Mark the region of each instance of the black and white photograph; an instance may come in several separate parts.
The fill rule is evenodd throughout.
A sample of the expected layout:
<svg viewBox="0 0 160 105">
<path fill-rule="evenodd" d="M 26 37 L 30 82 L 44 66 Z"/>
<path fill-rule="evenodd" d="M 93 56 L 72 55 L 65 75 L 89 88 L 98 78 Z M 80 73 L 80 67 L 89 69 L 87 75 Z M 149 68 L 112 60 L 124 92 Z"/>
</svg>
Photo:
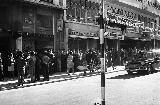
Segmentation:
<svg viewBox="0 0 160 105">
<path fill-rule="evenodd" d="M 0 105 L 160 105 L 160 0 L 0 0 Z"/>
</svg>

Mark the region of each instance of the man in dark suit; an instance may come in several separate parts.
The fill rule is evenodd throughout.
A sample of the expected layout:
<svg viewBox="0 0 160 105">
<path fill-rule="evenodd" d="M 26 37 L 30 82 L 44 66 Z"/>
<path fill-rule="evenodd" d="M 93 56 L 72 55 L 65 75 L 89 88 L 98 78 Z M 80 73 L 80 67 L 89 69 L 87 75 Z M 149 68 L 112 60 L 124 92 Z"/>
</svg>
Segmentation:
<svg viewBox="0 0 160 105">
<path fill-rule="evenodd" d="M 20 51 L 17 52 L 17 57 L 16 62 L 17 66 L 16 66 L 18 73 L 18 86 L 22 85 L 23 87 L 24 77 L 24 69 L 25 61 L 22 57 L 22 52 Z"/>
<path fill-rule="evenodd" d="M 42 58 L 42 63 L 43 61 L 42 66 L 43 71 L 44 70 L 43 74 L 44 78 L 44 81 L 49 81 L 49 65 L 50 59 L 45 52 Z"/>
</svg>

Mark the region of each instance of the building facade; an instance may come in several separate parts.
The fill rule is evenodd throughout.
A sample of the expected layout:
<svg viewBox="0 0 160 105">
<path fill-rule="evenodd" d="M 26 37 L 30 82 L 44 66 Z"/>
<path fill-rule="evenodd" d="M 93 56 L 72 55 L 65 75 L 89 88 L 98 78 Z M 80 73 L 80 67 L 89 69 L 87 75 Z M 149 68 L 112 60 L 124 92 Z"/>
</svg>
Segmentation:
<svg viewBox="0 0 160 105">
<path fill-rule="evenodd" d="M 96 17 L 98 16 L 99 4 L 99 3 L 93 0 L 67 0 L 66 7 L 67 5 L 66 16 L 66 24 L 65 22 L 66 34 L 67 39 L 66 44 L 66 48 L 70 49 L 71 50 L 85 50 L 83 51 L 90 49 L 97 49 L 98 47 L 99 42 L 98 38 L 99 34 L 99 27 L 96 21 Z"/>
<path fill-rule="evenodd" d="M 158 28 L 159 24 L 159 10 L 155 10 L 158 12 L 152 12 L 153 10 L 158 9 L 158 1 L 156 4 L 157 7 L 155 7 L 155 3 L 152 3 L 154 7 L 150 7 L 149 6 L 147 10 L 144 5 L 146 3 L 139 1 L 141 0 L 136 0 L 132 2 L 131 0 L 104 0 L 104 7 L 105 29 L 105 48 L 111 49 L 113 48 L 119 50 L 117 49 L 123 48 L 127 49 L 136 47 L 139 48 L 143 48 L 145 47 L 150 48 L 154 48 L 156 45 L 156 41 L 158 36 L 157 33 Z M 97 21 L 98 15 L 99 17 L 100 0 L 67 0 L 66 3 L 67 7 L 66 14 L 66 20 L 65 24 L 66 32 L 66 48 L 79 50 L 77 49 L 85 49 L 98 48 L 99 42 L 99 26 Z M 158 45 L 158 40 L 157 42 L 157 47 Z"/>
<path fill-rule="evenodd" d="M 7 72 L 7 60 L 3 59 L 7 59 L 8 54 L 12 51 L 19 50 L 24 52 L 41 50 L 45 50 L 52 49 L 53 51 L 57 51 L 61 48 L 60 47 L 61 40 L 59 36 L 64 36 L 63 31 L 63 21 L 59 23 L 58 22 L 62 20 L 63 20 L 63 9 L 64 11 L 65 7 L 63 4 L 63 0 L 12 0 L 1 0 L 0 3 L 0 15 L 1 13 L 0 20 L 0 51 L 2 54 L 2 58 L 4 62 L 4 71 Z"/>
<path fill-rule="evenodd" d="M 152 17 L 147 17 L 149 18 L 142 17 L 141 15 L 138 17 L 141 17 L 141 20 L 145 20 L 144 25 L 144 26 L 148 28 L 149 31 L 153 31 L 150 34 L 151 38 L 151 42 L 150 40 L 152 47 L 153 48 L 160 48 L 160 43 L 159 41 L 160 37 L 159 39 L 160 35 L 159 31 L 160 27 L 159 29 L 160 20 L 159 22 L 160 18 L 160 2 L 159 4 L 158 0 L 120 0 L 118 1 L 135 7 L 140 9 L 144 11 L 147 11 L 153 14 Z"/>
<path fill-rule="evenodd" d="M 159 21 L 159 16 L 156 14 L 152 12 L 145 9 L 134 7 L 136 6 L 126 4 L 125 2 L 120 2 L 123 0 L 106 0 L 104 4 L 105 12 L 104 12 L 106 23 L 107 24 L 105 28 L 106 28 L 106 34 L 105 34 L 107 38 L 106 40 L 108 47 L 113 47 L 111 46 L 115 45 L 116 49 L 123 48 L 127 49 L 136 47 L 140 49 L 147 48 L 147 49 L 154 48 L 154 43 L 156 35 L 157 37 L 157 32 Z M 111 41 L 107 39 L 115 39 Z"/>
</svg>

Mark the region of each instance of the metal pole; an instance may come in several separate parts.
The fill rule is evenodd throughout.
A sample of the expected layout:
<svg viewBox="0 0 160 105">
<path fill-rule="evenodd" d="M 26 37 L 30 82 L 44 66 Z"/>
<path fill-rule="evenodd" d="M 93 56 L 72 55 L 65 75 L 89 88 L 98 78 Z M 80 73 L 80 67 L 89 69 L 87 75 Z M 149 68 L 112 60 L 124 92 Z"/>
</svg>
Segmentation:
<svg viewBox="0 0 160 105">
<path fill-rule="evenodd" d="M 105 62 L 104 59 L 104 27 L 103 14 L 103 10 L 104 2 L 105 1 L 101 0 L 100 7 L 100 53 L 101 67 L 101 105 L 105 105 L 105 75 L 104 62 Z"/>
</svg>

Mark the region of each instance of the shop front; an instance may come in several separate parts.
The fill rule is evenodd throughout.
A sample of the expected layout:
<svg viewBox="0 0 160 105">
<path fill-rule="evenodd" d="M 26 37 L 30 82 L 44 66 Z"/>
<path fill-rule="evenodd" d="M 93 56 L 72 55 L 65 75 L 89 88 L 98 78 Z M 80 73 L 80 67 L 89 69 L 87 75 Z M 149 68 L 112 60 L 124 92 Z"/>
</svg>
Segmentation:
<svg viewBox="0 0 160 105">
<path fill-rule="evenodd" d="M 108 0 L 110 1 L 106 2 L 104 8 L 105 8 L 104 13 L 104 15 L 108 25 L 112 27 L 117 27 L 121 28 L 122 34 L 120 35 L 124 36 L 124 40 L 120 40 L 120 48 L 124 48 L 127 49 L 136 47 L 141 49 L 145 48 L 149 48 L 148 49 L 153 47 L 153 44 L 155 44 L 154 47 L 157 43 L 155 42 L 159 42 L 155 39 L 156 40 L 151 39 L 150 34 L 151 36 L 151 31 L 155 30 L 157 27 L 159 23 L 157 22 L 159 22 L 157 18 L 158 17 L 157 15 L 146 10 L 137 8 L 133 6 L 120 2 L 116 0 Z M 152 35 L 156 35 L 155 33 Z M 116 42 L 112 42 L 115 43 L 116 45 Z M 154 43 L 151 42 L 155 41 L 154 42 Z"/>
<path fill-rule="evenodd" d="M 78 51 L 81 50 L 85 51 L 91 49 L 97 49 L 99 44 L 99 27 L 94 25 L 85 24 L 73 22 L 67 22 L 66 24 L 66 28 L 68 31 L 66 36 L 68 36 L 68 49 L 70 50 L 74 50 Z"/>
<path fill-rule="evenodd" d="M 114 27 L 106 26 L 105 29 L 106 27 L 104 35 L 105 41 L 105 48 L 108 49 L 116 49 L 118 51 L 120 48 L 120 41 L 123 40 L 124 40 L 124 35 L 122 33 L 122 29 L 118 27 Z"/>
<path fill-rule="evenodd" d="M 55 32 L 54 34 L 55 27 L 56 25 L 54 23 L 56 15 L 57 14 L 53 14 L 54 9 L 52 12 L 51 9 L 42 7 L 37 8 L 33 6 L 29 5 L 24 5 L 22 10 L 23 16 L 23 26 L 22 39 L 23 45 L 22 43 L 23 49 L 23 51 L 27 51 L 31 50 L 36 51 L 34 50 L 49 49 L 53 49 L 54 47 L 54 38 Z M 26 7 L 31 7 L 27 9 L 26 8 Z"/>
</svg>

